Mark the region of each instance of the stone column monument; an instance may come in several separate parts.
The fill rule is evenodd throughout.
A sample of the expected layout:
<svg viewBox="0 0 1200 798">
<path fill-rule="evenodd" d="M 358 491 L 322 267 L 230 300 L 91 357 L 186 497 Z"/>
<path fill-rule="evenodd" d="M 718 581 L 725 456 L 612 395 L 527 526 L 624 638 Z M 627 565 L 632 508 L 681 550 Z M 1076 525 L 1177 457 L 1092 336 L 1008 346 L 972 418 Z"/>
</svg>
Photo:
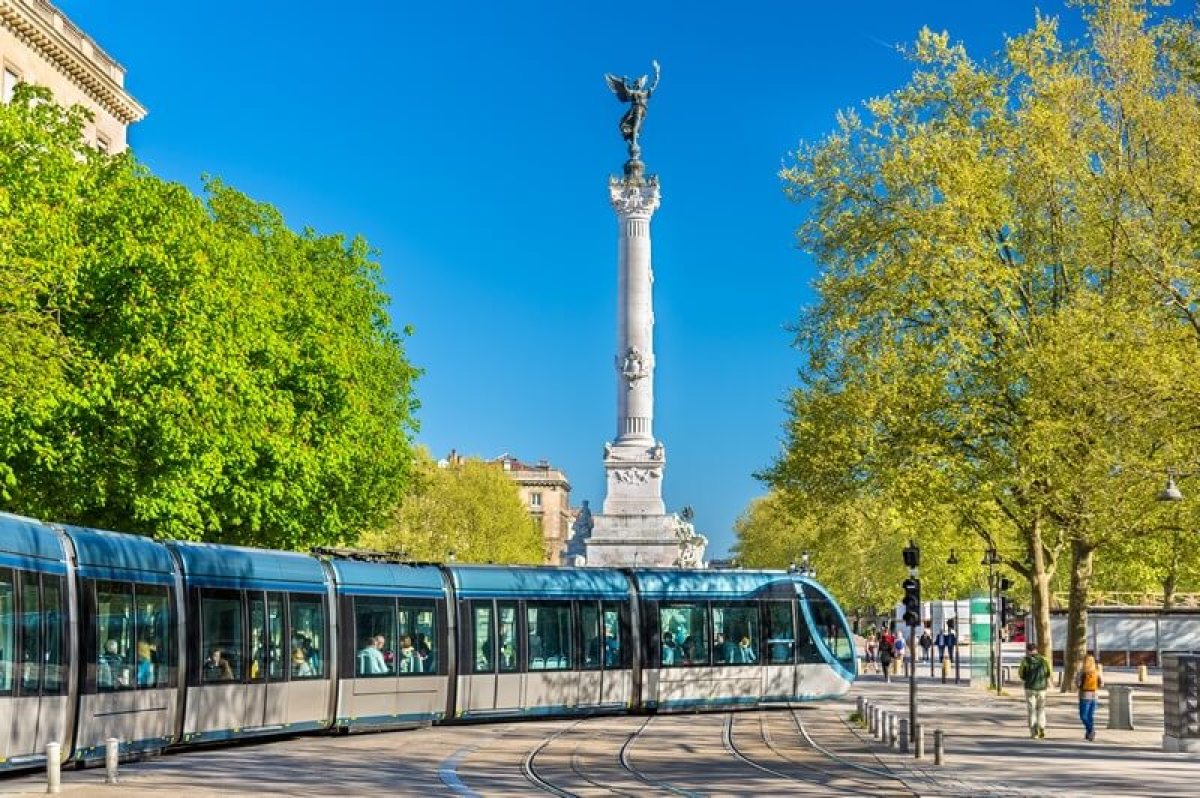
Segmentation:
<svg viewBox="0 0 1200 798">
<path fill-rule="evenodd" d="M 631 105 L 619 124 L 630 154 L 621 177 L 610 178 L 609 191 L 618 222 L 617 351 L 615 358 L 617 423 L 616 437 L 604 445 L 604 465 L 607 476 L 606 497 L 585 546 L 587 565 L 700 566 L 706 541 L 695 533 L 689 519 L 666 513 L 661 494 L 666 460 L 664 445 L 654 437 L 654 375 L 653 318 L 650 222 L 661 201 L 657 176 L 646 175 L 638 139 L 650 98 L 659 83 L 659 69 L 656 61 L 654 85 L 647 85 L 646 75 L 636 80 L 607 75 L 606 80 L 618 99 Z"/>
</svg>

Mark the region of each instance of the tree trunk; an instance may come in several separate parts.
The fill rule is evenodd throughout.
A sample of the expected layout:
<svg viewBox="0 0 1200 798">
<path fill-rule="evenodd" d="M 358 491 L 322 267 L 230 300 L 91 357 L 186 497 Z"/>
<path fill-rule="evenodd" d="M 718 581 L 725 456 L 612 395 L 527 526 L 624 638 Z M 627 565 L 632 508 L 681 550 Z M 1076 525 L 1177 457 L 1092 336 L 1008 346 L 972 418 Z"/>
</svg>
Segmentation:
<svg viewBox="0 0 1200 798">
<path fill-rule="evenodd" d="M 1067 643 L 1064 653 L 1064 673 L 1060 690 L 1065 693 L 1072 687 L 1075 675 L 1081 665 L 1087 649 L 1088 592 L 1093 571 L 1094 545 L 1078 539 L 1072 541 L 1067 630 Z"/>
<path fill-rule="evenodd" d="M 1174 603 L 1176 588 L 1176 573 L 1172 570 L 1162 582 L 1163 590 L 1163 609 L 1171 609 Z"/>
<path fill-rule="evenodd" d="M 1030 560 L 1032 564 L 1029 576 L 1031 592 L 1031 612 L 1033 616 L 1035 629 L 1035 638 L 1041 651 L 1046 657 L 1051 657 L 1052 643 L 1050 620 L 1051 599 L 1050 594 L 1050 583 L 1055 563 L 1051 559 L 1048 563 L 1041 535 L 1041 526 L 1039 521 L 1035 521 L 1030 532 Z"/>
</svg>

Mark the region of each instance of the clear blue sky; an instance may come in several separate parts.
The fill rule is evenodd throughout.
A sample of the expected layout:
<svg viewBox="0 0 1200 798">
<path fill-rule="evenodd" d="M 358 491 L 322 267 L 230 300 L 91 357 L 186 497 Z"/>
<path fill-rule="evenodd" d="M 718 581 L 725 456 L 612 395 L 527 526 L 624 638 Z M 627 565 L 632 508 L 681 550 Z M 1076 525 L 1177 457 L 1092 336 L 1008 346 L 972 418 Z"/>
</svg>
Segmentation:
<svg viewBox="0 0 1200 798">
<path fill-rule="evenodd" d="M 643 132 L 644 160 L 661 178 L 664 199 L 653 224 L 657 363 L 656 434 L 666 445 L 665 497 L 672 511 L 690 503 L 716 557 L 733 543 L 732 522 L 762 489 L 751 473 L 768 465 L 780 447 L 784 398 L 801 359 L 784 327 L 811 298 L 812 262 L 792 244 L 802 210 L 783 198 L 777 173 L 791 149 L 832 129 L 835 112 L 902 85 L 911 68 L 889 45 L 912 40 L 921 25 L 948 30 L 977 56 L 988 56 L 1033 22 L 1033 2 L 708 2 L 641 4 L 548 2 L 454 3 L 203 2 L 59 0 L 64 11 L 128 69 L 127 86 L 150 112 L 130 133 L 135 152 L 159 175 L 195 186 L 206 172 L 280 208 L 291 225 L 363 234 L 380 252 L 395 325 L 414 325 L 408 353 L 421 369 L 419 440 L 439 456 L 451 449 L 492 458 L 506 451 L 530 462 L 545 458 L 569 473 L 575 500 L 603 501 L 602 443 L 615 433 L 616 225 L 607 198 L 607 176 L 619 172 L 625 153 L 616 126 L 623 109 L 604 86 L 603 73 L 642 74 L 657 57 L 664 73 Z M 1067 10 L 1064 27 L 1079 32 L 1078 11 Z M 1060 0 L 1049 0 L 1041 9 L 1059 14 Z"/>
</svg>

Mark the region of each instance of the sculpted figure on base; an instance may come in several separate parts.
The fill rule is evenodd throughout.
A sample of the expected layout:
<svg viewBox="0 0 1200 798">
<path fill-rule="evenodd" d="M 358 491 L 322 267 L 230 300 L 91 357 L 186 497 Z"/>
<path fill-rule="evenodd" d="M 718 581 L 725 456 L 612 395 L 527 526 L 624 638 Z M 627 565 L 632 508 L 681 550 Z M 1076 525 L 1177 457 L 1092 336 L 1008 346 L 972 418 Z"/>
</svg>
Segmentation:
<svg viewBox="0 0 1200 798">
<path fill-rule="evenodd" d="M 645 74 L 635 80 L 628 77 L 618 77 L 612 74 L 605 74 L 606 82 L 618 100 L 623 103 L 629 103 L 629 108 L 619 123 L 622 136 L 628 145 L 630 160 L 637 160 L 641 154 L 638 139 L 643 122 L 648 110 L 648 101 L 657 88 L 660 77 L 660 69 L 657 61 L 653 61 L 654 77 L 653 84 L 648 85 L 648 78 Z"/>
</svg>

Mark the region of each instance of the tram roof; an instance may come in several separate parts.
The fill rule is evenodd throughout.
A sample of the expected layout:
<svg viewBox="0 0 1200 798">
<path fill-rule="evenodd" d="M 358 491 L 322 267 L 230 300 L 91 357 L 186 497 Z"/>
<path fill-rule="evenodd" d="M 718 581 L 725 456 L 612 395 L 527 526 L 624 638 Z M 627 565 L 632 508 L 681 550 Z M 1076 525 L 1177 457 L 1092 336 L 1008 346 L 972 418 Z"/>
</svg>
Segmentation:
<svg viewBox="0 0 1200 798">
<path fill-rule="evenodd" d="M 320 592 L 325 589 L 326 572 L 318 560 L 306 554 L 204 543 L 186 542 L 170 542 L 171 546 L 180 558 L 188 585 L 219 588 L 273 590 L 292 590 L 308 592 Z"/>
<path fill-rule="evenodd" d="M 331 559 L 330 563 L 336 574 L 339 593 L 363 595 L 372 594 L 442 597 L 445 593 L 445 587 L 440 569 L 436 566 L 372 562 L 344 559 Z"/>
<path fill-rule="evenodd" d="M 623 600 L 630 598 L 630 588 L 626 576 L 618 570 L 595 568 L 573 568 L 505 566 L 458 566 L 449 569 L 459 596 L 466 598 L 505 597 L 544 597 Z"/>
<path fill-rule="evenodd" d="M 0 565 L 5 565 L 45 570 L 50 563 L 58 563 L 61 570 L 65 572 L 65 552 L 62 541 L 53 529 L 36 520 L 12 514 L 0 512 Z"/>
<path fill-rule="evenodd" d="M 639 569 L 634 572 L 637 579 L 640 593 L 645 598 L 655 600 L 719 598 L 757 598 L 776 593 L 783 597 L 794 596 L 796 587 L 801 580 L 793 575 L 779 571 L 709 570 L 654 569 Z"/>
<path fill-rule="evenodd" d="M 174 563 L 167 549 L 160 543 L 149 537 L 89 528 L 65 525 L 64 529 L 75 547 L 80 577 L 102 579 L 146 581 L 165 583 L 173 580 L 175 569 Z"/>
</svg>

